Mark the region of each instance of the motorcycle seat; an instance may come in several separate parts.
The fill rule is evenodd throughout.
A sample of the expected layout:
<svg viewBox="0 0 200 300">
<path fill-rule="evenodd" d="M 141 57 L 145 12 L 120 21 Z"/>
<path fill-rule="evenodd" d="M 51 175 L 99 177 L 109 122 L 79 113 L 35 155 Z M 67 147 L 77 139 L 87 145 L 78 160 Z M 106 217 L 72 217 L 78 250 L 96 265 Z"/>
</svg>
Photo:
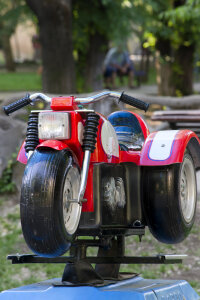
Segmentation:
<svg viewBox="0 0 200 300">
<path fill-rule="evenodd" d="M 126 111 L 118 111 L 113 113 L 108 116 L 108 119 L 114 128 L 117 135 L 118 140 L 120 147 L 121 151 L 137 151 L 141 150 L 144 143 L 144 136 L 141 127 L 137 118 L 133 113 Z"/>
</svg>

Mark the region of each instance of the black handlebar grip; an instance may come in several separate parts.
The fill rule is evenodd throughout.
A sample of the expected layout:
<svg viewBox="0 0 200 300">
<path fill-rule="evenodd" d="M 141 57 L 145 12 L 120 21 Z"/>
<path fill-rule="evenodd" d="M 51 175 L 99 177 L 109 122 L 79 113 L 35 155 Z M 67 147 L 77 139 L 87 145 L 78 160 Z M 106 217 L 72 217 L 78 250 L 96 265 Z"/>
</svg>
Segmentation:
<svg viewBox="0 0 200 300">
<path fill-rule="evenodd" d="M 30 94 L 25 94 L 27 95 L 23 98 L 6 106 L 3 107 L 5 113 L 8 115 L 14 112 L 15 111 L 16 111 L 25 106 L 26 106 L 31 103 Z"/>
<path fill-rule="evenodd" d="M 135 107 L 139 109 L 144 110 L 146 112 L 148 109 L 149 108 L 149 104 L 142 101 L 131 96 L 127 95 L 123 93 L 122 93 L 119 99 L 119 103 L 121 101 L 125 103 Z"/>
</svg>

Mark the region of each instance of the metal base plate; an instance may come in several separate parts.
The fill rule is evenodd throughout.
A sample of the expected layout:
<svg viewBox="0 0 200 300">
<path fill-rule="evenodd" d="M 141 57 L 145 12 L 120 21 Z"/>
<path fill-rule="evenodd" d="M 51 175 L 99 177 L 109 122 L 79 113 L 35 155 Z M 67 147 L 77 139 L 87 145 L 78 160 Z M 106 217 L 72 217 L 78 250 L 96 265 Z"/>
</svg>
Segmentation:
<svg viewBox="0 0 200 300">
<path fill-rule="evenodd" d="M 115 299 L 116 300 L 121 299 L 125 300 L 136 299 L 140 300 L 175 299 L 195 300 L 200 299 L 198 295 L 186 281 L 180 280 L 173 281 L 175 280 L 145 279 L 138 276 L 133 278 L 117 282 L 118 283 L 109 283 L 102 287 L 95 287 L 83 286 L 75 287 L 63 285 L 60 279 L 54 279 L 30 285 L 8 290 L 0 293 L 0 300 L 6 300 L 10 299 L 21 300 L 34 300 L 38 299 L 47 300 L 65 300 L 78 299 L 86 300 L 90 299 L 101 300 L 105 299 L 108 300 Z"/>
</svg>

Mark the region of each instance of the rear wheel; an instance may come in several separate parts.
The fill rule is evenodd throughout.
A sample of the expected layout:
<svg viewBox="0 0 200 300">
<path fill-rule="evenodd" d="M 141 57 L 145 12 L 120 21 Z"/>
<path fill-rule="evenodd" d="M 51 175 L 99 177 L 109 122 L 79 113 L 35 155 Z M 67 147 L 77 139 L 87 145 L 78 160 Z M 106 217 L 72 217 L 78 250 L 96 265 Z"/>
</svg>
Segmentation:
<svg viewBox="0 0 200 300">
<path fill-rule="evenodd" d="M 64 151 L 42 150 L 35 151 L 29 160 L 25 170 L 22 185 L 20 209 L 22 229 L 26 242 L 33 252 L 41 256 L 50 257 L 60 256 L 68 250 L 75 236 L 75 233 L 79 223 L 81 212 L 81 205 L 75 202 L 70 201 L 78 198 L 78 194 L 80 183 L 80 173 L 79 168 L 72 155 L 69 151 L 63 150 Z"/>
<path fill-rule="evenodd" d="M 194 222 L 197 198 L 196 177 L 195 169 L 191 155 L 189 153 L 185 153 L 183 161 L 181 164 L 176 164 L 160 167 L 145 167 L 143 180 L 144 184 L 143 189 L 143 205 L 145 216 L 145 218 L 150 230 L 156 239 L 164 243 L 172 244 L 180 242 L 186 238 L 192 227 Z"/>
</svg>

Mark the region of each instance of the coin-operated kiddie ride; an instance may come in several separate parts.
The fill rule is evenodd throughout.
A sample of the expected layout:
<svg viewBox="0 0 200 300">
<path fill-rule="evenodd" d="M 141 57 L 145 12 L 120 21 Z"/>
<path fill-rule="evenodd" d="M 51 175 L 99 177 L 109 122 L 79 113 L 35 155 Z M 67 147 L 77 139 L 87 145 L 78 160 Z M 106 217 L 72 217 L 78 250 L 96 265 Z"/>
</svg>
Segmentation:
<svg viewBox="0 0 200 300">
<path fill-rule="evenodd" d="M 172 130 L 150 133 L 143 119 L 137 114 L 130 111 L 117 111 L 107 117 L 83 107 L 95 101 L 115 99 L 145 111 L 148 109 L 148 104 L 122 93 L 106 91 L 88 98 L 62 97 L 51 98 L 41 93 L 29 95 L 3 108 L 7 115 L 29 104 L 34 104 L 38 99 L 50 103 L 50 110 L 33 110 L 29 117 L 26 138 L 18 155 L 18 161 L 26 164 L 21 191 L 20 210 L 23 235 L 27 244 L 34 254 L 20 254 L 7 256 L 13 264 L 34 263 L 64 263 L 65 268 L 61 279 L 54 279 L 31 285 L 5 291 L 0 294 L 0 299 L 82 299 L 93 297 L 97 299 L 177 299 L 200 299 L 196 293 L 186 281 L 158 280 L 144 279 L 136 274 L 119 273 L 120 264 L 157 264 L 180 263 L 185 255 L 169 255 L 161 254 L 145 257 L 125 256 L 125 236 L 138 235 L 141 241 L 147 225 L 155 238 L 163 243 L 172 244 L 178 243 L 185 239 L 193 226 L 197 201 L 196 180 L 196 171 L 200 166 L 200 140 L 191 130 Z M 87 256 L 87 247 L 98 247 L 98 256 Z M 63 255 L 69 250 L 69 255 Z"/>
</svg>

